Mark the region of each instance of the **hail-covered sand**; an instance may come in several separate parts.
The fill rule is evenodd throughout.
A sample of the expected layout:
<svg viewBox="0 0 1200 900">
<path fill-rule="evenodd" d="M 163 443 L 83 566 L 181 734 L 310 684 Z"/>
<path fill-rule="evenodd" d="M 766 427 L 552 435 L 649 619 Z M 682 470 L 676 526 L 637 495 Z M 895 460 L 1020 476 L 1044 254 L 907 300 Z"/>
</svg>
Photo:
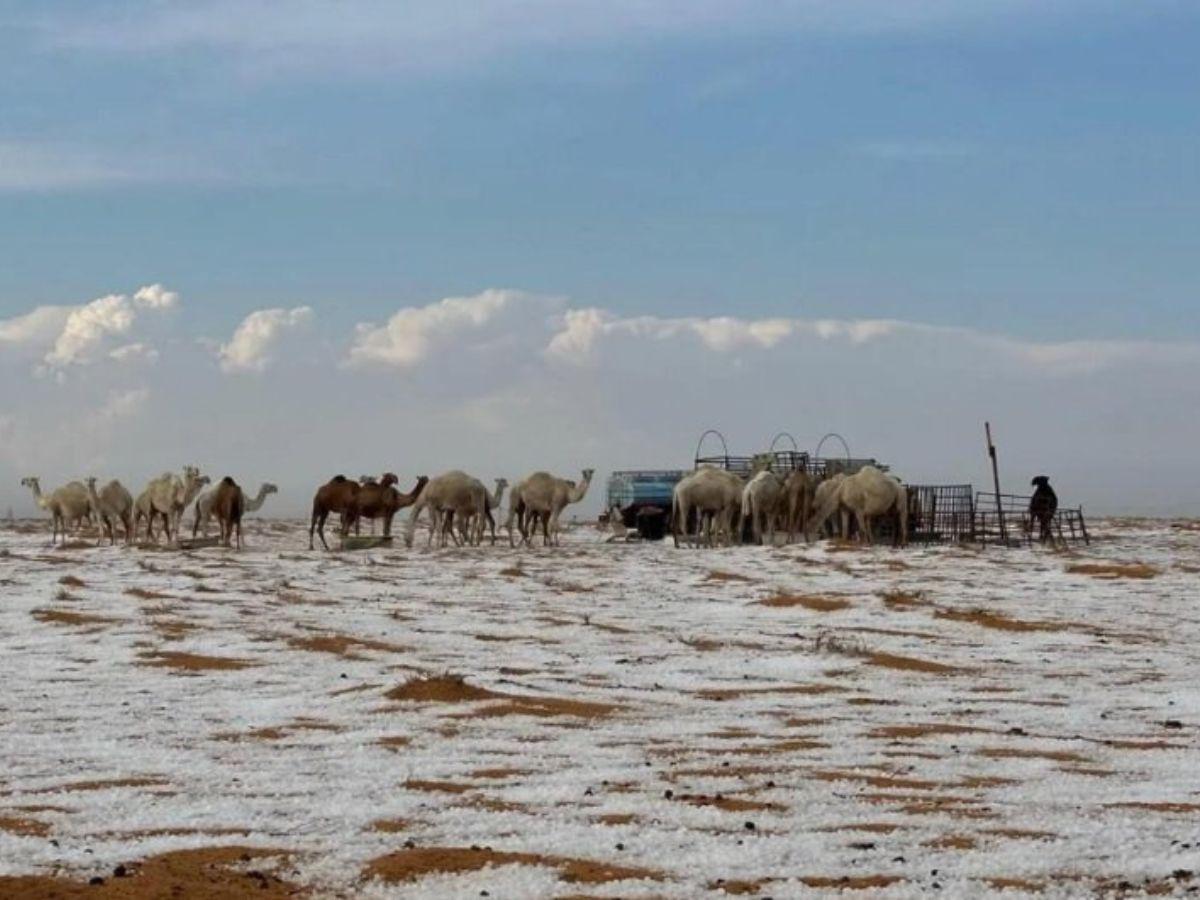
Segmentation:
<svg viewBox="0 0 1200 900">
<path fill-rule="evenodd" d="M 196 848 L 237 868 L 253 865 L 264 897 L 303 886 L 314 896 L 552 898 L 812 897 L 857 888 L 881 897 L 982 896 L 1005 889 L 1048 896 L 1149 891 L 1185 894 L 1200 866 L 1200 532 L 1177 522 L 1098 523 L 1093 545 L 1068 555 L 1033 549 L 780 547 L 677 551 L 668 544 L 606 544 L 602 533 L 577 529 L 560 549 L 374 550 L 343 554 L 309 553 L 299 524 L 252 525 L 244 553 L 49 547 L 42 530 L 0 530 L 0 876 L 43 876 L 0 883 L 0 897 L 59 878 L 106 877 L 102 890 L 138 890 L 138 878 L 166 878 Z M 133 877 L 111 878 L 120 863 Z"/>
</svg>

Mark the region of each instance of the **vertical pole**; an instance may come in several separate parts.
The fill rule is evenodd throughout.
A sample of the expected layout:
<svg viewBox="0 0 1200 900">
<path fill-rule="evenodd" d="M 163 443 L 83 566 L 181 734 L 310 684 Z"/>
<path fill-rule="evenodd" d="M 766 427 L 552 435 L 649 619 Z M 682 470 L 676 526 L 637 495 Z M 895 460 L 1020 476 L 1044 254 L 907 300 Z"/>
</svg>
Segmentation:
<svg viewBox="0 0 1200 900">
<path fill-rule="evenodd" d="M 992 439 L 989 422 L 985 422 L 985 431 L 988 449 L 992 467 L 1000 538 L 1002 543 L 1007 547 L 1008 543 L 998 472 L 998 466 L 996 449 Z"/>
</svg>

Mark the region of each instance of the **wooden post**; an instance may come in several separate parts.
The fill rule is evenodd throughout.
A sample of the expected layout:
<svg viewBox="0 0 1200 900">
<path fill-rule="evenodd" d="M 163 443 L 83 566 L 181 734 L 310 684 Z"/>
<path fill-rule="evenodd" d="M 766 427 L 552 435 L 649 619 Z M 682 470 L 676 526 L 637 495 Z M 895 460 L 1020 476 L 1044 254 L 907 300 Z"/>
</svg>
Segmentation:
<svg viewBox="0 0 1200 900">
<path fill-rule="evenodd" d="M 989 423 L 985 421 L 985 431 L 988 449 L 992 467 L 999 529 L 1001 542 L 1008 547 L 1008 541 L 998 473 L 998 466 L 996 449 L 993 442 Z"/>
</svg>

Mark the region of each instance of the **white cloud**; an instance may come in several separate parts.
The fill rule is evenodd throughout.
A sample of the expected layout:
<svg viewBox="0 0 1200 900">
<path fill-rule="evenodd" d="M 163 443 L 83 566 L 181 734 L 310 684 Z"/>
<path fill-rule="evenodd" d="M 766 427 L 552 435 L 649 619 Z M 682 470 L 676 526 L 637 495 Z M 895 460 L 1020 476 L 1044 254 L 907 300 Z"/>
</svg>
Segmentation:
<svg viewBox="0 0 1200 900">
<path fill-rule="evenodd" d="M 0 321 L 0 343 L 12 346 L 28 346 L 43 347 L 50 344 L 61 331 L 72 311 L 72 307 L 60 306 L 41 306 L 23 315 Z"/>
<path fill-rule="evenodd" d="M 285 334 L 311 322 L 313 318 L 313 310 L 306 306 L 291 309 L 275 308 L 256 311 L 248 315 L 237 328 L 229 342 L 220 346 L 218 353 L 221 370 L 228 373 L 245 372 L 264 372 L 274 360 L 274 351 Z"/>
<path fill-rule="evenodd" d="M 71 311 L 51 351 L 44 359 L 50 367 L 60 367 L 87 362 L 93 350 L 108 337 L 127 333 L 133 325 L 136 312 L 125 295 L 107 295 Z"/>
<path fill-rule="evenodd" d="M 526 313 L 519 317 L 521 326 L 535 329 L 534 340 L 541 339 L 546 327 L 526 314 L 544 315 L 557 301 L 511 290 L 490 289 L 473 296 L 448 298 L 425 306 L 402 308 L 383 326 L 364 324 L 358 326 L 348 361 L 353 366 L 371 365 L 400 368 L 412 368 L 443 352 L 455 353 L 465 346 L 475 345 L 495 338 L 500 325 L 516 326 L 517 322 L 507 314 Z"/>
<path fill-rule="evenodd" d="M 138 342 L 116 348 L 108 354 L 111 359 L 124 363 L 152 363 L 157 361 L 159 357 L 158 350 L 144 343 Z"/>
<path fill-rule="evenodd" d="M 159 282 L 139 288 L 134 295 L 134 301 L 136 305 L 150 309 L 161 310 L 174 308 L 178 305 L 179 295 L 166 289 Z"/>
<path fill-rule="evenodd" d="M 50 370 L 61 370 L 68 366 L 89 364 L 100 357 L 103 348 L 109 338 L 128 335 L 142 310 L 161 312 L 174 307 L 178 301 L 178 295 L 164 289 L 159 283 L 138 289 L 132 301 L 125 294 L 110 294 L 78 307 L 70 308 L 62 328 L 44 362 Z M 138 352 L 144 359 L 148 349 L 138 344 Z M 107 354 L 112 358 L 121 359 L 121 350 Z"/>
</svg>

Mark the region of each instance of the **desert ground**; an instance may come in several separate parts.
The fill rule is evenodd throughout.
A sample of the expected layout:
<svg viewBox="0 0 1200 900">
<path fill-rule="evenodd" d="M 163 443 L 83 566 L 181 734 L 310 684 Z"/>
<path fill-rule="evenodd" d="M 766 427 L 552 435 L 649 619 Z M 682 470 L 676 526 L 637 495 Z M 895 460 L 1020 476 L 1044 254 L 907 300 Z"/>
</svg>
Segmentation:
<svg viewBox="0 0 1200 900">
<path fill-rule="evenodd" d="M 0 532 L 0 897 L 338 897 L 645 898 L 870 896 L 918 897 L 1183 895 L 1200 890 L 1200 526 L 1182 521 L 1097 521 L 1092 546 L 1062 551 L 947 546 L 869 549 L 833 544 L 676 551 L 670 544 L 612 544 L 591 527 L 572 530 L 561 548 L 380 549 L 347 553 L 310 552 L 301 522 L 251 523 L 245 552 L 95 548 L 90 541 L 50 547 L 48 524 L 19 523 Z"/>
</svg>

